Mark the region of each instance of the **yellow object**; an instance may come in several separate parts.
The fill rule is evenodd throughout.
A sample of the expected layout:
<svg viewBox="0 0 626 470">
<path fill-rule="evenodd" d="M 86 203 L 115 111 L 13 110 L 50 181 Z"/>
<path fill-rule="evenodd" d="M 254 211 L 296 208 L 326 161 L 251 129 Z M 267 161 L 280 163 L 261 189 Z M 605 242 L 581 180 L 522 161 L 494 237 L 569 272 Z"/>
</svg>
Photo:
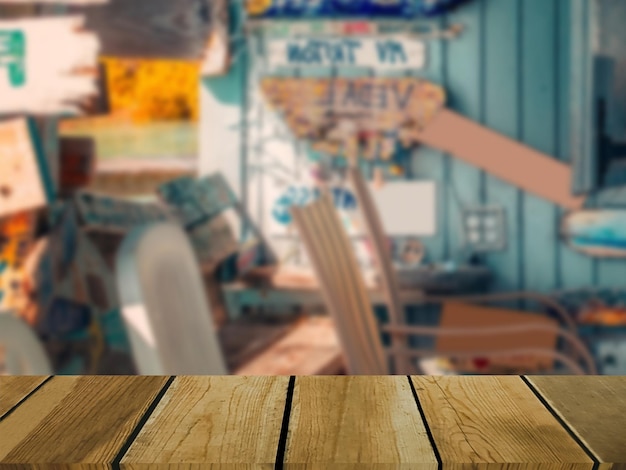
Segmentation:
<svg viewBox="0 0 626 470">
<path fill-rule="evenodd" d="M 107 72 L 107 84 L 112 111 L 116 114 L 127 114 L 134 122 L 141 123 L 153 121 L 176 120 L 186 120 L 197 121 L 199 116 L 199 86 L 200 68 L 199 64 L 191 62 L 144 60 L 125 60 L 110 58 L 103 59 Z"/>
<path fill-rule="evenodd" d="M 253 15 L 259 15 L 263 13 L 272 6 L 272 0 L 248 0 L 246 7 L 248 14 Z"/>
</svg>

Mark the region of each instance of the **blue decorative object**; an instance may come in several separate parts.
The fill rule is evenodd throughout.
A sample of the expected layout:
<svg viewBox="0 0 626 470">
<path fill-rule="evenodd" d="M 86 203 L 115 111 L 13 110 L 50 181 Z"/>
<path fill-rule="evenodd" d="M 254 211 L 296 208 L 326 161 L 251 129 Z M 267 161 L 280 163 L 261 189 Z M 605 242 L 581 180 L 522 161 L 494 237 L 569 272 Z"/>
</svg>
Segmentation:
<svg viewBox="0 0 626 470">
<path fill-rule="evenodd" d="M 433 17 L 442 15 L 468 0 L 248 0 L 247 7 L 249 16 L 257 18 L 305 18 L 342 17 L 387 17 L 404 18 Z"/>
</svg>

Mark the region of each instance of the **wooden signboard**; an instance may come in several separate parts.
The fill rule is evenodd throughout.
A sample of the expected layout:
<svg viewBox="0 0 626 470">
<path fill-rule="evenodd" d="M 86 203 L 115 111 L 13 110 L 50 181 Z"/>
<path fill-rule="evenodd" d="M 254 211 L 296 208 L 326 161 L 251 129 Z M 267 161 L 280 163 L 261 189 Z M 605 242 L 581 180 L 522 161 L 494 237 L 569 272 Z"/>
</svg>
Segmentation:
<svg viewBox="0 0 626 470">
<path fill-rule="evenodd" d="M 40 140 L 32 120 L 20 118 L 6 121 L 0 121 L 0 218 L 24 211 L 29 211 L 43 207 L 52 200 L 53 196 L 52 182 L 45 158 L 42 152 Z M 0 91 L 0 96 L 4 96 Z"/>
<path fill-rule="evenodd" d="M 123 58 L 198 60 L 205 58 L 207 46 L 212 42 L 211 34 L 215 31 L 215 22 L 224 21 L 224 15 L 216 4 L 226 5 L 225 0 L 110 0 L 107 4 L 92 6 L 71 6 L 70 11 L 86 16 L 85 27 L 98 35 L 102 43 L 102 55 Z"/>
<path fill-rule="evenodd" d="M 441 87 L 417 78 L 339 78 L 327 79 L 267 78 L 262 81 L 261 86 L 269 105 L 281 113 L 295 135 L 299 138 L 310 141 L 313 149 L 319 152 L 354 160 L 359 157 L 388 160 L 402 147 L 408 148 L 420 143 L 450 154 L 532 194 L 569 209 L 581 209 L 586 198 L 571 195 L 571 168 L 566 164 L 488 129 L 456 113 L 444 108 L 446 95 Z"/>
<path fill-rule="evenodd" d="M 381 36 L 377 37 L 310 38 L 304 38 L 298 37 L 286 39 L 274 39 L 269 42 L 267 54 L 269 68 L 292 67 L 350 67 L 373 68 L 379 71 L 397 71 L 423 68 L 425 61 L 425 46 L 423 42 L 408 36 Z"/>
<path fill-rule="evenodd" d="M 118 233 L 124 233 L 138 225 L 152 222 L 173 220 L 173 215 L 168 207 L 158 204 L 139 203 L 95 194 L 81 191 L 74 198 L 74 202 L 77 207 L 80 225 L 84 227 L 86 231 L 92 231 Z"/>
<path fill-rule="evenodd" d="M 626 258 L 626 210 L 584 210 L 570 213 L 564 216 L 561 226 L 561 235 L 567 245 L 574 250 L 589 256 L 612 258 Z"/>
<path fill-rule="evenodd" d="M 87 187 L 92 181 L 95 174 L 95 143 L 94 139 L 87 137 L 64 137 L 60 139 L 60 192 L 64 195 L 69 195 L 80 189 Z"/>
<path fill-rule="evenodd" d="M 262 81 L 262 89 L 270 104 L 282 112 L 291 129 L 299 138 L 311 140 L 313 149 L 324 153 L 355 158 L 361 155 L 369 159 L 380 158 L 388 160 L 395 154 L 399 142 L 411 147 L 416 143 L 415 134 L 432 119 L 445 103 L 445 92 L 441 87 L 416 78 L 307 79 L 267 78 Z"/>
<path fill-rule="evenodd" d="M 77 16 L 28 19 L 4 20 L 0 21 L 0 104 L 0 113 L 79 114 L 82 103 L 97 94 L 96 75 L 97 59 L 100 47 L 96 36 L 79 30 L 84 27 L 83 19 Z"/>
</svg>

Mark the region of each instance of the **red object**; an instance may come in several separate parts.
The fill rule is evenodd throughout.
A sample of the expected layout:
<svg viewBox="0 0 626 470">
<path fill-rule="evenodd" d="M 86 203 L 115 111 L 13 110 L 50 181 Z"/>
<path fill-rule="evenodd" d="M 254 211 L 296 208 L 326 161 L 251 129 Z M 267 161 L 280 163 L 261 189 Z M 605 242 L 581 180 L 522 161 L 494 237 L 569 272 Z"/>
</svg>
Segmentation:
<svg viewBox="0 0 626 470">
<path fill-rule="evenodd" d="M 95 173 L 95 142 L 92 138 L 73 137 L 69 138 L 62 138 L 60 144 L 61 163 L 60 176 L 60 188 L 63 193 L 71 192 L 89 186 Z"/>
<path fill-rule="evenodd" d="M 369 23 L 365 22 L 354 22 L 345 24 L 344 29 L 344 34 L 367 34 L 372 32 L 372 29 Z"/>
<path fill-rule="evenodd" d="M 473 361 L 475 367 L 480 370 L 482 369 L 486 369 L 489 365 L 489 360 L 486 358 L 474 358 Z"/>
</svg>

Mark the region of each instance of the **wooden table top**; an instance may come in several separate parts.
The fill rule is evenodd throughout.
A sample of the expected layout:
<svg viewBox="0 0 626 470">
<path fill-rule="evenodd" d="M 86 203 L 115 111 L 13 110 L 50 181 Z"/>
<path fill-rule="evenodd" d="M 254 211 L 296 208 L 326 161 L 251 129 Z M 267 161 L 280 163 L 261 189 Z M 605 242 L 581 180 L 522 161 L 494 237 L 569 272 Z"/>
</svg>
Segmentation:
<svg viewBox="0 0 626 470">
<path fill-rule="evenodd" d="M 435 377 L 424 376 L 238 377 L 167 377 L 153 376 L 9 377 L 0 377 L 0 465 L 84 466 L 107 468 L 138 468 L 146 465 L 165 466 L 198 464 L 210 468 L 277 468 L 295 466 L 310 468 L 448 468 L 465 467 L 504 468 L 626 468 L 626 377 L 543 377 L 491 376 Z"/>
</svg>

